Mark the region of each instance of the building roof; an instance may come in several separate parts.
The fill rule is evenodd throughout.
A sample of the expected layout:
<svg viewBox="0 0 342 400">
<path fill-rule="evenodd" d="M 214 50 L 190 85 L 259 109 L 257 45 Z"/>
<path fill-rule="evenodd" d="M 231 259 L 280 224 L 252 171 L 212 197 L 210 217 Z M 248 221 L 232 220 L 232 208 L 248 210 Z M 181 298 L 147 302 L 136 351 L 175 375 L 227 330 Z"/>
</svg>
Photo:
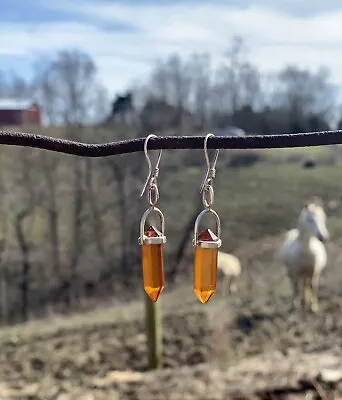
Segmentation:
<svg viewBox="0 0 342 400">
<path fill-rule="evenodd" d="M 34 101 L 27 99 L 22 99 L 4 98 L 0 98 L 0 109 L 7 110 L 21 110 L 26 109 L 31 106 L 34 102 Z"/>
</svg>

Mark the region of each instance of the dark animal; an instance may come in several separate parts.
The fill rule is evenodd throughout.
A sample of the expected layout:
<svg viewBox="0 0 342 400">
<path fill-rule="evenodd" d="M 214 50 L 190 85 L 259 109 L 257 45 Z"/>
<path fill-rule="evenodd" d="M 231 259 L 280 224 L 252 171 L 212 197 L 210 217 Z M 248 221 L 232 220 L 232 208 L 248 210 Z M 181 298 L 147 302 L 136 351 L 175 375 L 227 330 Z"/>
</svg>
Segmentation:
<svg viewBox="0 0 342 400">
<path fill-rule="evenodd" d="M 302 165 L 304 169 L 310 169 L 315 168 L 317 164 L 316 163 L 316 162 L 310 159 L 306 160 L 305 160 Z"/>
<path fill-rule="evenodd" d="M 128 114 L 131 114 L 133 110 L 133 96 L 131 92 L 128 92 L 126 95 L 122 96 L 117 96 L 115 100 L 113 101 L 112 106 L 111 117 L 115 119 L 118 115 L 123 121 L 123 122 L 127 122 L 127 118 Z"/>
</svg>

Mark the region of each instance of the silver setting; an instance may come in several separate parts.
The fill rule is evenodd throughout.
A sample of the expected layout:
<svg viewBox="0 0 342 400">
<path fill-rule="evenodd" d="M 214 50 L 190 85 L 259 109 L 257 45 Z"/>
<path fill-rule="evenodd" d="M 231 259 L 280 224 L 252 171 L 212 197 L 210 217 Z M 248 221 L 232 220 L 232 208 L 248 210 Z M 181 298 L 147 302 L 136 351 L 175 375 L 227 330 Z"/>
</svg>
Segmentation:
<svg viewBox="0 0 342 400">
<path fill-rule="evenodd" d="M 212 249 L 213 248 L 217 248 L 221 247 L 222 242 L 221 239 L 218 239 L 218 240 L 214 242 L 204 241 L 198 241 L 196 247 Z"/>
<path fill-rule="evenodd" d="M 220 238 L 221 236 L 221 227 L 220 220 L 218 214 L 214 210 L 210 208 L 206 208 L 200 213 L 196 219 L 194 227 L 194 234 L 193 245 L 194 247 L 198 246 L 204 248 L 217 248 L 221 247 L 222 242 Z M 219 238 L 215 241 L 202 241 L 198 240 L 198 229 L 199 223 L 201 219 L 206 213 L 210 213 L 214 215 L 216 223 L 216 236 Z"/>
<path fill-rule="evenodd" d="M 159 244 L 163 244 L 166 243 L 166 236 L 156 237 L 148 237 L 144 235 L 142 244 L 147 245 Z"/>
<path fill-rule="evenodd" d="M 153 206 L 146 210 L 141 219 L 140 224 L 140 236 L 138 240 L 139 245 L 148 244 L 161 244 L 166 243 L 166 236 L 164 235 L 165 227 L 165 220 L 163 214 L 160 209 L 154 206 Z M 156 237 L 147 237 L 144 233 L 144 229 L 147 217 L 153 211 L 157 213 L 159 216 L 161 224 L 161 230 L 162 236 Z"/>
</svg>

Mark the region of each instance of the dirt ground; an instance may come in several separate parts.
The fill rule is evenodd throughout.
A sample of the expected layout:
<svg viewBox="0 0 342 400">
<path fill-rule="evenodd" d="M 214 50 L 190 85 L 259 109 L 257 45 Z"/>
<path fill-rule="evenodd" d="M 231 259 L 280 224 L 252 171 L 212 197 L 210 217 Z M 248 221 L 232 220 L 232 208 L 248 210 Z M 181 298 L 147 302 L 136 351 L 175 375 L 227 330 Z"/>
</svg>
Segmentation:
<svg viewBox="0 0 342 400">
<path fill-rule="evenodd" d="M 165 293 L 163 304 L 163 370 L 146 372 L 146 342 L 143 319 L 139 318 L 139 310 L 122 321 L 114 322 L 108 311 L 108 321 L 92 322 L 51 329 L 48 333 L 43 330 L 25 334 L 19 329 L 2 335 L 0 339 L 0 399 L 89 400 L 93 399 L 148 400 L 196 400 L 255 399 L 314 399 L 318 392 L 338 395 L 342 390 L 337 381 L 339 377 L 329 377 L 333 370 L 342 370 L 342 329 L 341 308 L 342 290 L 336 282 L 336 275 L 329 274 L 321 291 L 321 309 L 318 315 L 289 314 L 289 295 L 281 295 L 281 286 L 277 293 L 266 293 L 261 284 L 251 287 L 251 295 L 247 296 L 248 276 L 242 277 L 244 285 L 239 294 L 229 299 L 223 298 L 219 291 L 206 306 L 197 304 L 190 287 L 179 289 L 179 293 Z M 259 290 L 262 296 L 252 298 Z M 278 269 L 279 279 L 282 272 Z"/>
</svg>

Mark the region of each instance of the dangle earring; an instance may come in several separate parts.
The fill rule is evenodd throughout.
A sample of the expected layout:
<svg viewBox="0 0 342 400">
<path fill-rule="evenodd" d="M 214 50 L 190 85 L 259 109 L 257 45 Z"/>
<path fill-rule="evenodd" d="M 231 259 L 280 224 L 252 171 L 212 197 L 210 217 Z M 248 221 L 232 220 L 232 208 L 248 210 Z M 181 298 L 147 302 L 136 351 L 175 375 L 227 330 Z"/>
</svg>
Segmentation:
<svg viewBox="0 0 342 400">
<path fill-rule="evenodd" d="M 218 249 L 221 245 L 221 229 L 219 216 L 212 208 L 214 200 L 214 191 L 212 186 L 215 176 L 216 171 L 215 167 L 218 158 L 219 150 L 216 151 L 213 163 L 211 166 L 208 155 L 207 144 L 208 138 L 216 135 L 213 134 L 209 134 L 205 137 L 204 146 L 204 150 L 207 167 L 207 171 L 202 183 L 200 190 L 204 209 L 198 216 L 195 222 L 193 244 L 195 248 L 194 255 L 194 292 L 201 303 L 207 303 L 214 293 L 216 289 L 217 275 Z M 198 227 L 201 218 L 205 213 L 210 213 L 215 217 L 216 225 L 216 235 L 210 229 L 206 229 L 198 235 Z"/>
<path fill-rule="evenodd" d="M 157 184 L 157 180 L 159 173 L 159 166 L 162 150 L 160 150 L 156 164 L 152 171 L 151 162 L 147 150 L 148 140 L 152 137 L 158 137 L 150 133 L 145 140 L 144 147 L 144 152 L 149 168 L 149 174 L 140 196 L 141 198 L 146 190 L 148 199 L 149 207 L 142 216 L 140 224 L 140 235 L 138 242 L 141 247 L 142 255 L 142 268 L 144 289 L 153 302 L 157 301 L 161 292 L 164 288 L 163 250 L 162 245 L 167 242 L 164 234 L 165 226 L 164 217 L 160 209 L 156 207 L 159 197 L 159 192 Z M 161 226 L 161 232 L 152 225 L 144 232 L 146 220 L 149 214 L 154 211 L 159 215 Z"/>
</svg>

